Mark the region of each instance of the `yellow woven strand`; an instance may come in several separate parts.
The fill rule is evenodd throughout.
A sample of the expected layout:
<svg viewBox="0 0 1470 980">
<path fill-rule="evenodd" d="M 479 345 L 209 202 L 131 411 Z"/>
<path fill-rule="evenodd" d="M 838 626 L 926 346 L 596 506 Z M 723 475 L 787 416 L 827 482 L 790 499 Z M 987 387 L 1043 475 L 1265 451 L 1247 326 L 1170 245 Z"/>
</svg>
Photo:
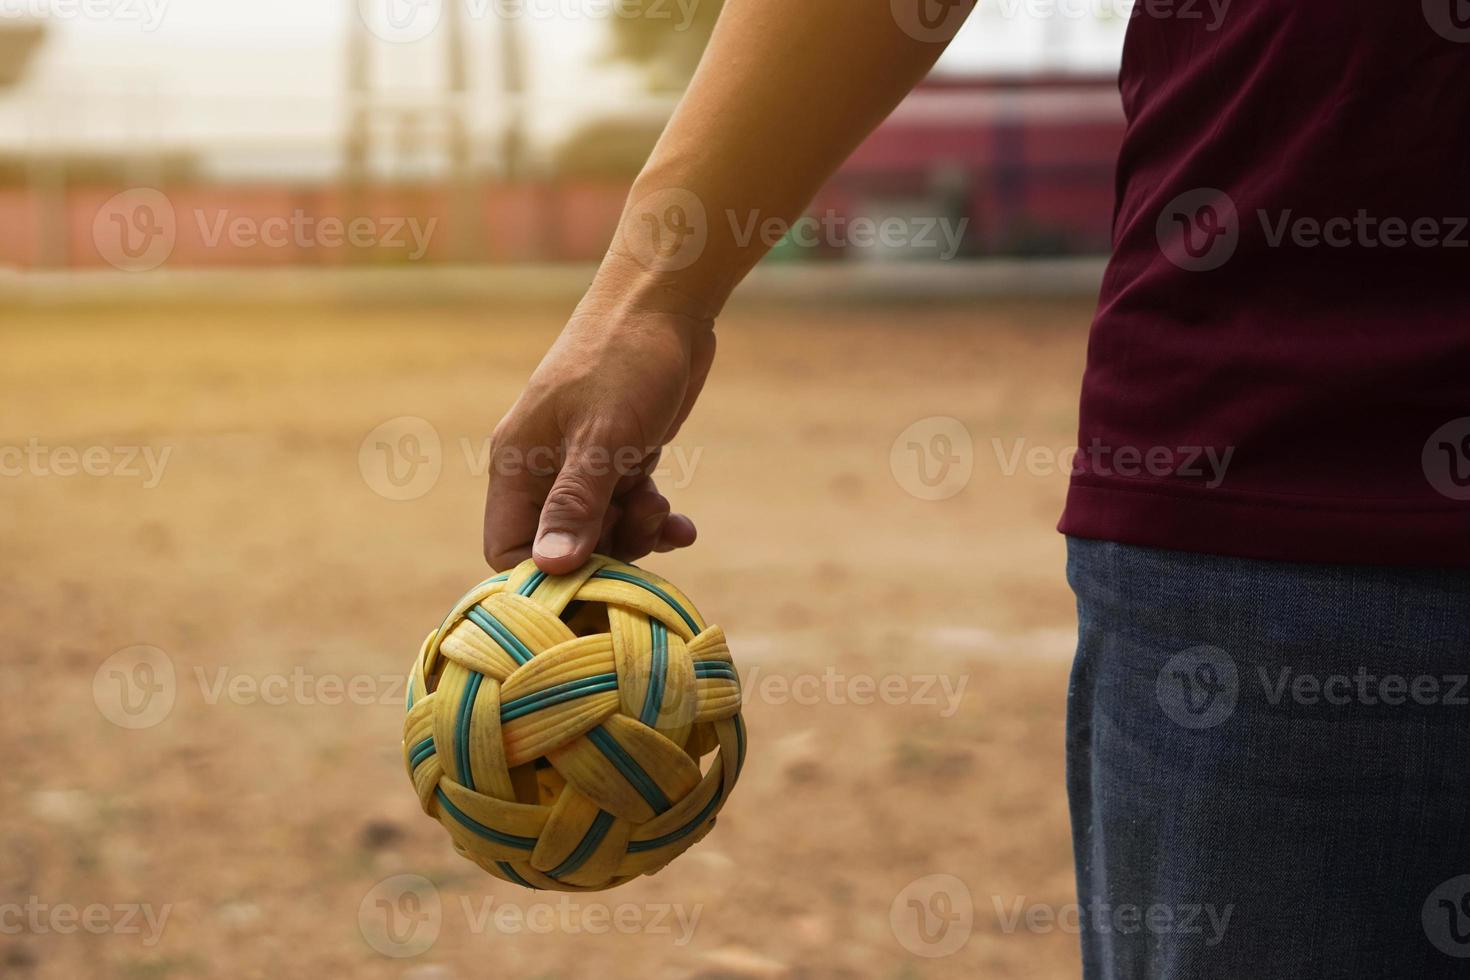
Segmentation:
<svg viewBox="0 0 1470 980">
<path fill-rule="evenodd" d="M 530 562 L 469 589 L 423 645 L 410 674 L 402 751 L 422 807 L 446 827 L 457 851 L 496 877 L 531 887 L 572 891 L 603 889 L 660 869 L 707 834 L 735 786 L 744 738 L 739 716 L 741 697 L 723 630 L 706 624 L 687 596 L 666 580 L 599 555 L 572 576 L 542 576 Z"/>
</svg>

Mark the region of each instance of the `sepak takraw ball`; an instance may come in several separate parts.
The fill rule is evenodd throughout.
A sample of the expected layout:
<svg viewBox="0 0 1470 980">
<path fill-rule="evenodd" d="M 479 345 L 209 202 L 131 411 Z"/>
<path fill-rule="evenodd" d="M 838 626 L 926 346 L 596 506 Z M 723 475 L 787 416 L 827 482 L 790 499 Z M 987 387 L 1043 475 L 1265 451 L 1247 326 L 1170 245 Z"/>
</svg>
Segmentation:
<svg viewBox="0 0 1470 980">
<path fill-rule="evenodd" d="M 403 750 L 423 810 L 445 826 L 459 852 L 493 875 L 526 887 L 571 891 L 601 890 L 659 870 L 707 834 L 738 779 L 746 751 L 740 683 L 721 628 L 707 625 L 693 605 L 674 585 L 637 567 L 597 555 L 575 573 L 548 577 L 529 560 L 472 588 L 424 643 L 409 679 Z"/>
</svg>

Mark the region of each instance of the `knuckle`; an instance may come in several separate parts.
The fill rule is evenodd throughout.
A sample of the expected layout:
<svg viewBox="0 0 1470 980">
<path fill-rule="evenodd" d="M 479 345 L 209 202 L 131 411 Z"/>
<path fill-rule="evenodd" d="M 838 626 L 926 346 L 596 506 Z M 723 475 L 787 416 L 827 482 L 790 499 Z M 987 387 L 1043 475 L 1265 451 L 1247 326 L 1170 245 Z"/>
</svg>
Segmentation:
<svg viewBox="0 0 1470 980">
<path fill-rule="evenodd" d="M 507 420 L 503 419 L 491 430 L 490 443 L 492 454 L 502 451 L 509 441 L 510 428 Z"/>
<path fill-rule="evenodd" d="M 532 447 L 528 447 L 521 427 L 508 416 L 496 426 L 491 435 L 489 459 L 492 476 L 509 477 L 518 477 L 534 472 L 534 466 L 537 455 Z"/>
<path fill-rule="evenodd" d="M 596 517 L 599 509 L 594 495 L 589 485 L 582 477 L 565 475 L 548 494 L 545 502 L 544 513 L 556 520 L 579 524 L 588 523 Z"/>
<path fill-rule="evenodd" d="M 486 541 L 483 550 L 483 557 L 488 566 L 498 571 L 506 569 L 518 563 L 516 558 L 510 550 L 502 546 L 498 542 Z"/>
</svg>

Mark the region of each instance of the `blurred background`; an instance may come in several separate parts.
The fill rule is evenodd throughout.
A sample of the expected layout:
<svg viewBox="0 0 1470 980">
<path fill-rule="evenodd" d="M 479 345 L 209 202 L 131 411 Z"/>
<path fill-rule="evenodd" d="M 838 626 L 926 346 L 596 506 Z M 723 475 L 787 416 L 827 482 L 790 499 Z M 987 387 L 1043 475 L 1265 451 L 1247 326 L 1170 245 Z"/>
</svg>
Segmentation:
<svg viewBox="0 0 1470 980">
<path fill-rule="evenodd" d="M 186 978 L 336 976 L 453 980 L 506 971 L 538 978 L 1077 977 L 1074 897 L 1062 775 L 1062 721 L 1074 623 L 1056 524 L 1075 437 L 1077 384 L 1111 219 L 1113 161 L 1124 125 L 1115 80 L 1128 6 L 984 0 L 934 73 L 861 147 L 811 205 L 811 226 L 782 240 L 726 311 L 713 381 L 658 477 L 702 531 L 691 551 L 648 559 L 726 629 L 746 684 L 752 759 L 714 834 L 660 875 L 572 904 L 485 878 L 418 809 L 401 761 L 402 675 L 427 630 L 484 570 L 478 535 L 490 431 L 570 311 L 610 239 L 628 187 L 692 72 L 721 5 L 715 0 L 255 0 L 0 0 L 0 692 L 9 708 L 0 714 L 0 977 Z"/>
<path fill-rule="evenodd" d="M 719 10 L 720 0 L 349 0 L 308 5 L 266 0 L 242 10 L 215 0 L 60 0 L 65 15 L 0 18 L 0 247 L 0 264 L 23 269 L 71 269 L 135 264 L 150 234 L 174 238 L 165 263 L 172 268 L 384 262 L 563 262 L 601 258 L 626 194 L 695 65 Z M 813 213 L 878 220 L 919 215 L 965 222 L 959 256 L 1098 254 L 1107 248 L 1112 165 L 1123 123 L 1115 85 L 1117 54 L 1127 15 L 1101 16 L 1108 0 L 1056 4 L 1049 15 L 1029 15 L 1026 0 L 983 3 L 933 75 L 856 153 L 813 205 Z M 301 214 L 305 220 L 368 218 L 380 225 L 412 217 L 433 230 L 422 250 L 401 247 L 381 233 L 357 244 L 294 239 L 281 246 L 211 232 L 221 211 L 235 218 Z M 926 258 L 926 244 L 853 249 L 841 242 L 787 243 L 777 260 Z M 163 191 L 174 213 L 155 208 L 152 222 L 93 225 L 99 206 L 116 193 L 142 187 Z M 7 8 L 46 10 L 45 0 L 8 0 Z"/>
</svg>

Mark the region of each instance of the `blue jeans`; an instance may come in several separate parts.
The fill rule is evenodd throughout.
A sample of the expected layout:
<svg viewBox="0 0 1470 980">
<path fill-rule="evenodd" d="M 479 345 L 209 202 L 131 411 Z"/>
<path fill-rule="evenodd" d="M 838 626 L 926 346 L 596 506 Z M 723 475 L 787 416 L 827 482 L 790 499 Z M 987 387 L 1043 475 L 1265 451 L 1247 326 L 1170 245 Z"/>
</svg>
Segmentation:
<svg viewBox="0 0 1470 980">
<path fill-rule="evenodd" d="M 1086 980 L 1366 980 L 1470 976 L 1470 602 L 1470 571 L 1274 563 L 1071 539 L 1068 574 L 1079 604 L 1079 644 L 1068 697 L 1068 770 Z"/>
</svg>

